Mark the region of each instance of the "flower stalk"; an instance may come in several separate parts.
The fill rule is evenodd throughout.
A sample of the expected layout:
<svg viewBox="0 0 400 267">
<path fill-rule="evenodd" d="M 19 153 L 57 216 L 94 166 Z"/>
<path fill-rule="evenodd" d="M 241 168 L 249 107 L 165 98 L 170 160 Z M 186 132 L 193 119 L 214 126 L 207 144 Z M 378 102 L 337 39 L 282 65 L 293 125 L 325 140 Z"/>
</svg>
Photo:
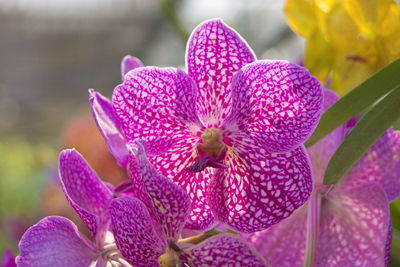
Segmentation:
<svg viewBox="0 0 400 267">
<path fill-rule="evenodd" d="M 321 190 L 317 188 L 313 192 L 309 202 L 308 208 L 307 227 L 306 242 L 306 246 L 303 264 L 303 267 L 312 267 L 314 262 L 316 250 L 317 249 L 319 232 L 320 218 L 321 198 L 322 194 Z"/>
<path fill-rule="evenodd" d="M 178 243 L 185 243 L 198 244 L 211 237 L 215 235 L 223 233 L 223 232 L 215 228 L 212 229 L 201 234 L 183 239 L 180 239 Z"/>
</svg>

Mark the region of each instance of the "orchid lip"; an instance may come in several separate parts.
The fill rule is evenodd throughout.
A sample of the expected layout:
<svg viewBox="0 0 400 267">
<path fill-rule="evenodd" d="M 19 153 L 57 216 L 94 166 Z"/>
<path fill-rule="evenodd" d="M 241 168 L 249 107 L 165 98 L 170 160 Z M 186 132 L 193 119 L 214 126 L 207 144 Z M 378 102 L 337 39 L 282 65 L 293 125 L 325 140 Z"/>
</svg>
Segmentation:
<svg viewBox="0 0 400 267">
<path fill-rule="evenodd" d="M 229 167 L 223 163 L 225 157 L 227 152 L 227 147 L 223 141 L 223 136 L 221 130 L 216 128 L 208 128 L 201 133 L 201 139 L 202 143 L 198 143 L 196 146 L 196 151 L 199 158 L 191 165 L 185 169 L 189 172 L 201 172 L 207 167 L 227 169 Z"/>
<path fill-rule="evenodd" d="M 205 157 L 201 157 L 195 161 L 192 165 L 189 166 L 185 169 L 189 172 L 199 172 L 203 170 L 207 167 L 211 167 L 216 168 L 225 169 L 229 168 L 229 166 L 222 163 L 221 161 L 210 156 L 203 156 Z"/>
</svg>

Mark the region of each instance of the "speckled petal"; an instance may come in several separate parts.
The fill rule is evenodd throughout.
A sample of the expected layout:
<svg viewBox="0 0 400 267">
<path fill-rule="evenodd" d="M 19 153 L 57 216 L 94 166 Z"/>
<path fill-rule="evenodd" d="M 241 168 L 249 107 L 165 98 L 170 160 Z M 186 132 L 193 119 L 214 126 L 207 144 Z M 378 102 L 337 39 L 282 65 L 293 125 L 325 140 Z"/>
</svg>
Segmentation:
<svg viewBox="0 0 400 267">
<path fill-rule="evenodd" d="M 387 197 L 381 186 L 373 183 L 365 183 L 360 186 L 342 190 L 338 188 L 331 192 L 328 200 L 322 202 L 321 210 L 320 233 L 314 265 L 318 267 L 333 266 L 351 267 L 358 266 L 385 266 L 385 251 L 387 240 L 388 228 L 390 212 Z"/>
<path fill-rule="evenodd" d="M 95 262 L 99 254 L 95 249 L 78 231 L 76 226 L 68 219 L 61 217 L 51 216 L 43 219 L 28 229 L 20 240 L 19 246 L 20 254 L 16 259 L 17 265 L 21 267 L 41 267 L 60 266 L 83 267 L 90 267 L 92 262 Z"/>
<path fill-rule="evenodd" d="M 62 187 L 68 201 L 85 223 L 93 236 L 94 239 L 100 230 L 100 234 L 104 234 L 105 229 L 102 228 L 107 226 L 107 210 L 113 194 L 110 190 L 108 186 L 103 183 L 81 155 L 74 149 L 69 149 L 61 151 L 59 159 L 59 174 Z"/>
<path fill-rule="evenodd" d="M 216 218 L 235 230 L 246 233 L 263 230 L 287 217 L 296 209 L 306 202 L 312 192 L 312 182 L 310 162 L 303 146 L 286 153 L 280 153 L 270 154 L 254 140 L 244 135 L 236 136 L 236 141 L 228 151 L 225 164 L 229 166 L 228 170 L 217 169 L 215 177 L 210 182 L 208 196 L 209 204 Z"/>
<path fill-rule="evenodd" d="M 400 131 L 393 131 L 390 127 L 384 134 L 372 147 L 368 152 L 349 173 L 343 181 L 341 186 L 355 186 L 355 185 L 367 182 L 376 182 L 382 185 L 388 196 L 389 201 L 395 200 L 400 194 Z"/>
<path fill-rule="evenodd" d="M 148 152 L 147 154 L 149 159 L 156 169 L 160 171 L 163 175 L 172 180 L 183 188 L 189 196 L 191 200 L 191 205 L 192 209 L 188 219 L 186 227 L 195 230 L 203 230 L 212 226 L 215 222 L 214 217 L 208 204 L 206 196 L 209 178 L 213 176 L 214 170 L 213 168 L 205 168 L 202 172 L 192 173 L 187 171 L 186 168 L 194 164 L 198 157 L 195 148 L 198 139 L 194 138 L 189 138 L 187 139 L 183 139 L 174 144 L 165 154 L 152 156 Z"/>
<path fill-rule="evenodd" d="M 129 152 L 127 151 L 126 141 L 121 128 L 113 110 L 112 103 L 106 98 L 99 93 L 94 91 L 93 89 L 89 89 L 90 96 L 89 101 L 91 105 L 93 116 L 99 129 L 105 140 L 110 151 L 113 155 L 117 161 L 117 162 L 122 168 L 126 169 L 127 165 Z"/>
<path fill-rule="evenodd" d="M 185 225 L 187 219 L 191 210 L 191 205 L 189 197 L 183 189 L 169 179 L 162 175 L 152 166 L 147 158 L 145 151 L 145 142 L 141 141 L 137 141 L 138 149 L 138 162 L 140 170 L 143 187 L 149 198 L 155 215 L 160 225 L 165 238 L 165 240 L 171 240 L 175 242 L 178 240 L 180 233 Z"/>
<path fill-rule="evenodd" d="M 157 260 L 160 255 L 164 253 L 165 247 L 165 242 L 158 237 L 153 227 L 152 220 L 145 205 L 142 202 L 135 198 L 129 197 L 122 197 L 113 200 L 110 207 L 110 211 L 112 222 L 112 228 L 117 246 L 122 255 L 127 261 L 135 266 L 159 266 Z"/>
<path fill-rule="evenodd" d="M 249 266 L 253 267 L 260 266 L 268 266 L 265 260 L 250 246 L 243 239 L 236 235 L 228 234 L 219 234 L 212 237 L 193 247 L 182 256 L 191 264 L 191 266 L 201 267 L 216 266 Z"/>
<path fill-rule="evenodd" d="M 139 67 L 143 67 L 143 63 L 137 58 L 130 55 L 127 55 L 122 59 L 121 64 L 121 75 L 122 81 L 124 81 L 126 73 L 127 73 L 131 70 Z"/>
<path fill-rule="evenodd" d="M 322 140 L 316 144 L 306 149 L 310 156 L 311 165 L 313 166 L 314 182 L 317 184 L 322 184 L 322 182 L 327 165 L 332 156 L 344 139 L 345 135 L 345 126 L 341 125 L 335 130 Z M 332 91 L 325 89 L 323 91 L 324 95 L 324 99 L 323 110 L 325 111 L 340 98 Z"/>
<path fill-rule="evenodd" d="M 147 141 L 148 148 L 161 153 L 168 149 L 173 143 L 182 138 L 197 133 L 202 126 L 197 116 L 195 108 L 195 103 L 197 96 L 197 92 L 196 85 L 186 73 L 178 69 L 172 68 L 144 67 L 133 70 L 126 75 L 124 83 L 116 87 L 113 94 L 113 105 L 118 118 L 123 129 L 127 140 L 133 142 L 137 139 L 143 139 Z"/>
<path fill-rule="evenodd" d="M 268 262 L 271 266 L 282 267 L 302 267 L 303 263 L 306 244 L 307 210 L 307 205 L 304 205 L 297 210 L 290 216 L 277 224 L 272 226 L 266 230 L 249 235 L 244 237 L 262 256 L 266 258 Z"/>
<path fill-rule="evenodd" d="M 150 200 L 145 191 L 143 187 L 143 184 L 138 163 L 135 152 L 133 151 L 137 151 L 137 147 L 135 145 L 135 150 L 131 150 L 131 151 L 129 159 L 129 175 L 131 179 L 132 183 L 132 188 L 133 196 L 143 202 L 148 209 L 150 213 L 150 214 L 154 219 L 154 214 L 152 210 L 152 206 Z"/>
<path fill-rule="evenodd" d="M 239 34 L 222 22 L 222 20 L 214 19 L 202 23 L 193 31 L 187 45 L 187 51 L 186 58 L 188 74 L 195 80 L 199 89 L 198 108 L 199 114 L 204 124 L 208 127 L 220 125 L 229 113 L 231 109 L 231 98 L 230 85 L 233 74 L 245 65 L 255 60 L 255 56 L 253 52 Z"/>
<path fill-rule="evenodd" d="M 262 60 L 247 65 L 235 74 L 232 83 L 232 111 L 223 128 L 234 130 L 238 128 L 248 133 L 258 140 L 269 152 L 285 152 L 294 148 L 308 139 L 318 124 L 322 111 L 323 98 L 321 85 L 318 80 L 310 75 L 306 69 L 296 64 L 285 61 Z"/>
</svg>

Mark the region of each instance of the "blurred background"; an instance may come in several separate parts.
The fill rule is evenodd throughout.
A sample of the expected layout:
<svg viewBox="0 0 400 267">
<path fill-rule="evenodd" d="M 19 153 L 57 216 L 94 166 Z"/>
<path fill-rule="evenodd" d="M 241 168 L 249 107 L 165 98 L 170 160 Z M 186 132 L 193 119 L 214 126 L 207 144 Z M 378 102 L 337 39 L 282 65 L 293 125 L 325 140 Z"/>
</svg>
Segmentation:
<svg viewBox="0 0 400 267">
<path fill-rule="evenodd" d="M 218 17 L 237 30 L 248 42 L 259 58 L 284 59 L 296 62 L 301 60 L 305 41 L 289 29 L 282 10 L 284 0 L 121 0 L 1 0 L 0 5 L 0 256 L 6 248 L 11 248 L 16 255 L 18 240 L 28 227 L 47 215 L 62 215 L 73 219 L 78 224 L 82 224 L 66 201 L 58 183 L 57 170 L 58 153 L 64 148 L 76 147 L 85 157 L 102 179 L 115 185 L 127 178 L 124 172 L 117 167 L 93 121 L 88 100 L 88 89 L 92 88 L 110 98 L 114 87 L 120 83 L 120 61 L 127 53 L 140 58 L 145 65 L 172 66 L 184 68 L 184 61 L 186 41 L 191 30 L 203 20 Z M 80 227 L 81 232 L 85 232 L 85 227 Z"/>
</svg>

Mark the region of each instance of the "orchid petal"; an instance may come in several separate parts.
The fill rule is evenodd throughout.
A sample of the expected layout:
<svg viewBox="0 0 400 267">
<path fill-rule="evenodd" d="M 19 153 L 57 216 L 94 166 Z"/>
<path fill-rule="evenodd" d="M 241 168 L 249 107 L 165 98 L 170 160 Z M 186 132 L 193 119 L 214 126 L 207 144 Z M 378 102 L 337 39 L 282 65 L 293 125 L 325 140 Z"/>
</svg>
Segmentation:
<svg viewBox="0 0 400 267">
<path fill-rule="evenodd" d="M 309 153 L 312 167 L 313 167 L 314 180 L 316 184 L 322 184 L 322 182 L 326 168 L 330 159 L 344 139 L 345 130 L 345 126 L 343 124 L 318 143 L 308 148 L 307 150 Z M 332 91 L 325 89 L 323 91 L 324 95 L 324 99 L 323 110 L 325 111 L 340 98 Z"/>
<path fill-rule="evenodd" d="M 225 163 L 230 167 L 226 170 L 217 169 L 215 177 L 210 182 L 208 196 L 210 206 L 216 218 L 235 230 L 246 233 L 263 230 L 287 217 L 296 209 L 305 203 L 312 191 L 312 182 L 310 162 L 303 146 L 286 153 L 276 154 L 270 154 L 253 139 L 244 136 L 237 136 L 232 148 L 228 150 Z"/>
<path fill-rule="evenodd" d="M 137 139 L 143 139 L 147 141 L 148 149 L 152 149 L 161 153 L 168 149 L 175 141 L 191 135 L 195 133 L 202 127 L 196 113 L 195 106 L 197 95 L 196 85 L 188 75 L 179 69 L 171 68 L 144 67 L 133 70 L 126 75 L 124 83 L 116 87 L 113 94 L 113 105 L 127 139 L 131 144 Z"/>
<path fill-rule="evenodd" d="M 390 219 L 387 198 L 380 186 L 371 183 L 348 189 L 337 188 L 328 195 L 328 199 L 322 201 L 319 239 L 314 266 L 383 266 L 390 253 L 390 228 L 389 223 Z M 303 206 L 291 216 L 281 222 L 262 232 L 257 233 L 245 238 L 274 266 L 285 266 L 298 267 L 302 266 L 306 244 L 306 232 L 307 206 Z"/>
<path fill-rule="evenodd" d="M 264 257 L 265 257 L 271 266 L 290 267 L 299 267 L 303 266 L 303 262 L 306 244 L 307 220 L 307 205 L 304 205 L 287 218 L 263 231 L 254 233 L 248 236 L 243 237 Z"/>
<path fill-rule="evenodd" d="M 331 192 L 321 208 L 320 233 L 314 266 L 341 266 L 345 267 L 362 266 L 385 266 L 385 253 L 389 224 L 389 218 L 390 214 L 388 202 L 386 195 L 381 186 L 374 183 L 365 183 L 359 186 L 347 189 L 343 189 L 337 188 Z"/>
<path fill-rule="evenodd" d="M 306 69 L 296 64 L 285 61 L 262 60 L 247 65 L 234 75 L 232 83 L 232 112 L 224 125 L 225 128 L 234 130 L 239 129 L 247 132 L 261 143 L 270 152 L 278 153 L 287 151 L 295 148 L 305 141 L 312 133 L 319 121 L 322 110 L 323 96 L 321 86 L 317 79 L 311 76 Z"/>
<path fill-rule="evenodd" d="M 168 151 L 161 155 L 150 156 L 148 147 L 146 146 L 148 157 L 153 166 L 165 176 L 172 180 L 185 190 L 192 202 L 191 207 L 192 208 L 186 227 L 195 230 L 203 230 L 212 226 L 215 221 L 207 201 L 206 195 L 209 177 L 213 175 L 215 169 L 207 168 L 201 172 L 193 173 L 187 171 L 186 167 L 193 165 L 198 157 L 195 150 L 197 139 L 193 138 L 189 138 L 187 139 L 182 139 L 175 143 Z"/>
<path fill-rule="evenodd" d="M 126 146 L 126 141 L 121 128 L 114 112 L 111 102 L 106 98 L 99 93 L 94 91 L 93 89 L 89 89 L 90 96 L 89 101 L 91 105 L 94 118 L 99 129 L 105 140 L 110 151 L 113 155 L 117 161 L 117 162 L 122 168 L 126 169 L 128 160 L 129 153 Z"/>
<path fill-rule="evenodd" d="M 59 171 L 60 179 L 64 193 L 68 201 L 85 223 L 90 231 L 94 239 L 97 234 L 104 234 L 105 229 L 102 228 L 107 226 L 107 211 L 109 203 L 112 198 L 112 193 L 107 185 L 106 185 L 101 181 L 82 156 L 74 149 L 63 150 L 60 154 L 59 163 Z"/>
<path fill-rule="evenodd" d="M 122 255 L 127 261 L 135 266 L 158 266 L 157 260 L 160 255 L 162 255 L 165 249 L 165 239 L 164 241 L 157 235 L 152 223 L 152 220 L 145 205 L 137 199 L 130 197 L 122 197 L 113 200 L 110 207 L 110 211 L 112 223 L 112 227 L 116 243 L 117 246 Z"/>
<path fill-rule="evenodd" d="M 143 63 L 137 58 L 130 55 L 127 55 L 122 59 L 121 64 L 121 77 L 123 82 L 125 78 L 125 76 L 129 71 L 134 69 L 136 68 L 143 67 Z"/>
<path fill-rule="evenodd" d="M 114 191 L 114 197 L 117 196 L 125 194 L 131 195 L 129 194 L 134 194 L 132 183 L 132 181 L 131 180 L 127 180 L 121 183 L 113 189 Z M 111 187 L 113 188 L 112 184 Z"/>
<path fill-rule="evenodd" d="M 8 248 L 4 250 L 3 255 L 0 266 L 3 267 L 17 267 L 16 263 L 15 262 L 15 258 L 13 252 L 9 249 Z"/>
<path fill-rule="evenodd" d="M 27 266 L 32 267 L 55 266 L 87 267 L 91 266 L 91 263 L 95 262 L 99 254 L 96 250 L 78 231 L 76 226 L 69 220 L 63 217 L 51 216 L 43 219 L 27 230 L 21 239 L 19 245 L 20 254 L 16 259 L 17 265 L 21 267 Z"/>
<path fill-rule="evenodd" d="M 140 200 L 147 207 L 151 217 L 152 216 L 155 220 L 155 215 L 153 212 L 153 210 L 151 202 L 144 189 L 139 166 L 138 163 L 135 152 L 133 151 L 137 151 L 136 147 L 135 146 L 135 150 L 132 150 L 129 159 L 129 175 L 131 179 L 131 184 L 132 188 L 133 196 L 134 197 Z"/>
<path fill-rule="evenodd" d="M 175 242 L 177 241 L 191 210 L 191 205 L 189 197 L 184 190 L 169 179 L 159 173 L 151 164 L 147 158 L 144 147 L 145 143 L 142 141 L 137 141 L 138 149 L 138 162 L 140 169 L 143 187 L 150 199 L 154 213 L 162 229 L 162 231 L 166 240 L 171 240 Z"/>
<path fill-rule="evenodd" d="M 384 189 L 387 194 L 389 201 L 395 200 L 400 194 L 400 157 L 399 153 L 400 149 L 400 131 L 393 131 L 390 127 L 383 135 L 371 148 L 368 152 L 356 165 L 349 173 L 343 181 L 341 185 L 348 187 L 367 182 L 376 182 L 383 186 Z"/>
<path fill-rule="evenodd" d="M 186 58 L 188 74 L 194 79 L 199 89 L 198 107 L 199 115 L 203 122 L 208 127 L 218 127 L 229 114 L 231 107 L 231 98 L 230 85 L 233 74 L 245 65 L 255 60 L 255 55 L 244 39 L 238 33 L 218 19 L 213 19 L 202 23 L 194 29 L 187 45 L 187 51 Z"/>
<path fill-rule="evenodd" d="M 183 256 L 186 261 L 197 267 L 216 266 L 268 266 L 264 259 L 260 256 L 256 250 L 247 244 L 243 239 L 236 235 L 228 234 L 218 234 L 189 249 Z"/>
</svg>

